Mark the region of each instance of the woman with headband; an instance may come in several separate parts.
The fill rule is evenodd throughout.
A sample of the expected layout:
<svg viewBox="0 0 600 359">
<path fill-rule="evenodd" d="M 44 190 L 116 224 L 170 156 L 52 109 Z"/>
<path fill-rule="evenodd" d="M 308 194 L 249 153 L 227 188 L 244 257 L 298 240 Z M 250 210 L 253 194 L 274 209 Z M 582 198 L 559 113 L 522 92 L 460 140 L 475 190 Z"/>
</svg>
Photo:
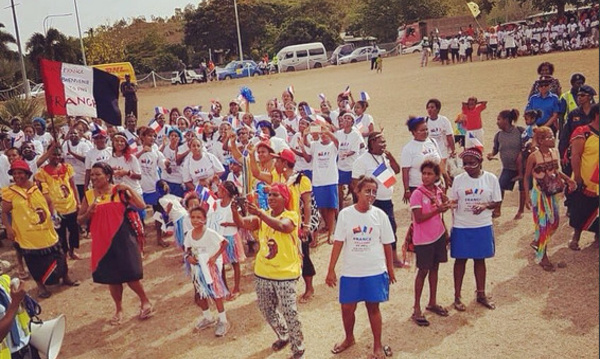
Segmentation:
<svg viewBox="0 0 600 359">
<path fill-rule="evenodd" d="M 455 291 L 454 308 L 459 311 L 465 311 L 466 307 L 461 298 L 461 292 L 467 259 L 473 259 L 476 285 L 477 302 L 489 309 L 495 309 L 495 303 L 485 294 L 486 276 L 486 268 L 485 259 L 493 257 L 495 253 L 495 243 L 492 219 L 493 210 L 501 204 L 502 199 L 500 187 L 497 177 L 492 173 L 482 170 L 483 157 L 480 148 L 468 148 L 460 155 L 465 172 L 455 177 L 451 190 L 450 197 L 452 202 L 454 221 L 451 233 L 451 257 L 455 258 L 454 269 L 454 281 Z"/>
</svg>

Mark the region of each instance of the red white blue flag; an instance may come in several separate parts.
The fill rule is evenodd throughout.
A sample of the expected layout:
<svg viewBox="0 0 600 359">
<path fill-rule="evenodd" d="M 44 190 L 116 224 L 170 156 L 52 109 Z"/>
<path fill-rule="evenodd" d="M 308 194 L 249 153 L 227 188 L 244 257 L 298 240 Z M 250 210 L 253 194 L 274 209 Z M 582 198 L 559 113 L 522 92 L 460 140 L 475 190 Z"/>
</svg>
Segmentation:
<svg viewBox="0 0 600 359">
<path fill-rule="evenodd" d="M 122 116 L 118 106 L 119 86 L 119 77 L 96 68 L 53 61 L 40 58 L 40 68 L 44 85 L 47 110 L 50 116 L 62 115 L 96 117 L 116 126 L 120 126 Z"/>
<path fill-rule="evenodd" d="M 389 188 L 395 184 L 396 182 L 396 178 L 394 173 L 382 162 L 373 172 L 373 176 L 387 188 Z"/>
</svg>

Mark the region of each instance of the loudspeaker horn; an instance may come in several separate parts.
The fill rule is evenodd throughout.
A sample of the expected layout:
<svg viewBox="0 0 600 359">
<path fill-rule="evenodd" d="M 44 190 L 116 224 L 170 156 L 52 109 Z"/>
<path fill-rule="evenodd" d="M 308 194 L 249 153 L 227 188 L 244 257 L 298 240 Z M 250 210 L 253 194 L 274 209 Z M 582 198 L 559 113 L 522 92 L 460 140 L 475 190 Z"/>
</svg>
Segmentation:
<svg viewBox="0 0 600 359">
<path fill-rule="evenodd" d="M 64 337 L 66 326 L 66 318 L 62 313 L 61 315 L 53 319 L 45 321 L 41 324 L 31 323 L 31 344 L 44 356 L 49 359 L 56 359 L 60 351 Z"/>
</svg>

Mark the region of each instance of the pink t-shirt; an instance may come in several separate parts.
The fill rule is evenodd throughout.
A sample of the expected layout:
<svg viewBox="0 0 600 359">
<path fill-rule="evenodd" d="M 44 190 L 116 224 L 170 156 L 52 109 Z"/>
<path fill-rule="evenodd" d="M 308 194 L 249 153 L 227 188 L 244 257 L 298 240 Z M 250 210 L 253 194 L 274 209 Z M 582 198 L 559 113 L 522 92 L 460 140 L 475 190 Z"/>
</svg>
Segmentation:
<svg viewBox="0 0 600 359">
<path fill-rule="evenodd" d="M 465 126 L 466 130 L 474 130 L 481 129 L 482 125 L 481 112 L 486 109 L 486 104 L 477 104 L 473 109 L 469 109 L 467 105 L 462 106 L 462 112 L 467 118 Z"/>
<path fill-rule="evenodd" d="M 441 214 L 438 214 L 421 223 L 417 223 L 413 218 L 413 241 L 414 245 L 426 245 L 434 242 L 442 236 L 445 230 Z M 434 194 L 429 191 L 422 186 L 421 186 L 411 194 L 410 202 L 411 214 L 413 209 L 417 208 L 421 208 L 422 213 L 425 214 L 435 211 L 437 207 L 436 203 L 432 203 L 429 197 L 434 197 Z M 442 190 L 438 187 L 436 187 L 435 197 L 438 203 L 442 203 Z M 429 196 L 423 193 L 422 190 L 432 194 Z"/>
</svg>

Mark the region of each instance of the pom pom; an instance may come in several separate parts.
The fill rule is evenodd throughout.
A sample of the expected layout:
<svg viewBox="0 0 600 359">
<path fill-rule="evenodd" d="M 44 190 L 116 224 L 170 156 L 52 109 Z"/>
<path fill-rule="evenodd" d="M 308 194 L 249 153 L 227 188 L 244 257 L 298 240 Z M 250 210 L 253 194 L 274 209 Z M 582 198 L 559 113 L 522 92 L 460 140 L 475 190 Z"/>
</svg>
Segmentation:
<svg viewBox="0 0 600 359">
<path fill-rule="evenodd" d="M 250 88 L 249 88 L 245 86 L 240 88 L 240 95 L 249 103 L 255 103 L 255 99 Z"/>
</svg>

